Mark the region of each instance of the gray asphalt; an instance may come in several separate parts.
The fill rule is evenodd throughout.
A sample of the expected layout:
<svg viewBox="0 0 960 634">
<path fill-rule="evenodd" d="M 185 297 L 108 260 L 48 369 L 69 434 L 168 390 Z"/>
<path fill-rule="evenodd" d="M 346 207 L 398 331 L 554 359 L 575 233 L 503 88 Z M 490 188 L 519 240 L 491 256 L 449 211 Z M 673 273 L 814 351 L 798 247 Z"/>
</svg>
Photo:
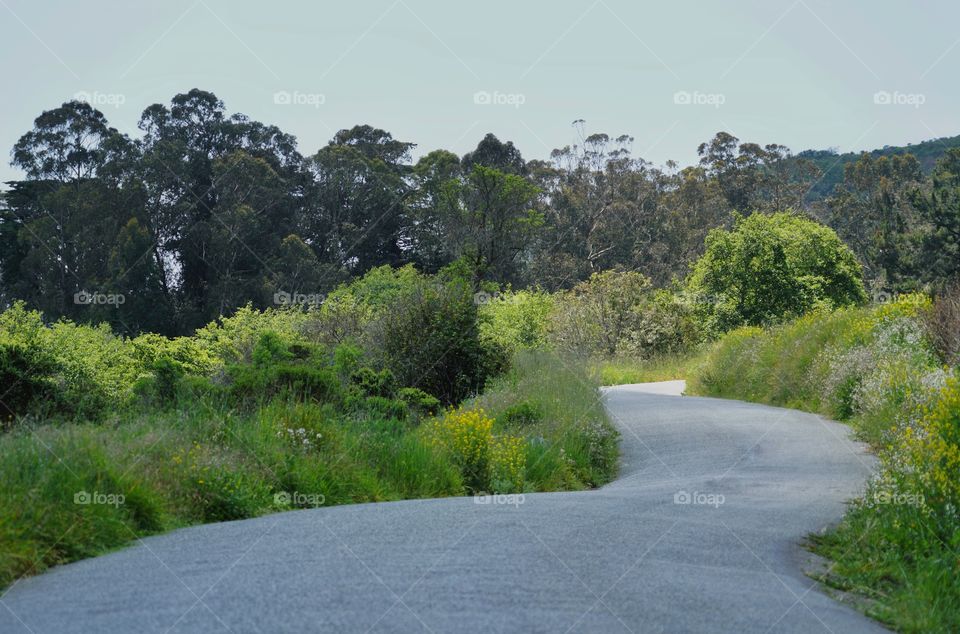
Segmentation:
<svg viewBox="0 0 960 634">
<path fill-rule="evenodd" d="M 874 464 L 864 447 L 850 440 L 848 428 L 808 414 L 734 401 L 676 396 L 680 383 L 610 387 L 603 399 L 623 434 L 621 478 L 602 489 L 584 492 L 532 494 L 480 504 L 470 497 L 346 506 L 283 513 L 250 520 L 194 527 L 148 538 L 125 550 L 61 567 L 15 584 L 0 601 L 0 632 L 500 632 L 880 632 L 883 628 L 822 593 L 801 570 L 803 537 L 841 519 L 845 502 L 860 491 Z"/>
</svg>

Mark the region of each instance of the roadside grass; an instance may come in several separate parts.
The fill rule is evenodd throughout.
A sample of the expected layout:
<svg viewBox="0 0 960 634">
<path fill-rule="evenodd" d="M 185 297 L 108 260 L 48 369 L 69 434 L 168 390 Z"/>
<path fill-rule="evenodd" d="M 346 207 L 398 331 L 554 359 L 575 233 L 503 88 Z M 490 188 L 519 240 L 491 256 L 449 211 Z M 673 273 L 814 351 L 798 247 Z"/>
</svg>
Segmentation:
<svg viewBox="0 0 960 634">
<path fill-rule="evenodd" d="M 517 354 L 511 369 L 504 375 L 495 379 L 473 403 L 489 412 L 496 420 L 496 429 L 528 439 L 526 470 L 527 481 L 537 483 L 535 490 L 548 491 L 583 489 L 603 485 L 616 477 L 619 457 L 619 433 L 609 420 L 598 392 L 601 383 L 598 372 L 584 366 L 581 360 L 564 357 L 552 352 L 524 351 Z"/>
<path fill-rule="evenodd" d="M 597 379 L 550 354 L 518 353 L 509 372 L 491 382 L 487 390 L 460 410 L 470 413 L 483 406 L 489 414 L 471 416 L 482 423 L 490 418 L 490 432 L 482 437 L 485 475 L 477 481 L 455 452 L 431 441 L 431 426 L 457 420 L 452 410 L 420 414 L 403 402 L 383 397 L 358 397 L 353 387 L 320 399 L 288 390 L 270 398 L 241 399 L 195 377 L 180 384 L 175 402 L 163 408 L 152 402 L 132 405 L 97 422 L 22 419 L 0 438 L 0 587 L 6 587 L 20 577 L 123 546 L 138 537 L 200 523 L 241 519 L 278 511 L 363 502 L 463 495 L 478 492 L 547 491 L 581 489 L 607 482 L 614 476 L 617 463 L 617 435 L 596 395 Z"/>
<path fill-rule="evenodd" d="M 954 633 L 960 631 L 960 590 L 957 579 L 960 569 L 957 539 L 945 543 L 928 529 L 929 520 L 922 511 L 891 508 L 878 509 L 867 506 L 854 506 L 836 529 L 824 535 L 811 536 L 814 551 L 833 562 L 828 574 L 817 579 L 834 588 L 869 598 L 867 614 L 901 632 L 920 633 Z"/>
<path fill-rule="evenodd" d="M 624 356 L 609 358 L 597 358 L 591 361 L 592 368 L 599 374 L 599 379 L 602 385 L 616 385 L 686 379 L 705 358 L 705 351 L 698 350 L 681 354 L 656 356 L 651 358 L 639 358 Z"/>
<path fill-rule="evenodd" d="M 689 393 L 747 400 L 812 411 L 849 424 L 860 438 L 870 443 L 879 456 L 881 467 L 862 498 L 855 500 L 840 525 L 824 535 L 811 535 L 814 550 L 832 560 L 829 574 L 819 580 L 832 586 L 868 597 L 868 613 L 902 632 L 960 632 L 960 403 L 960 389 L 955 370 L 947 367 L 934 349 L 923 321 L 930 301 L 921 296 L 906 296 L 891 304 L 814 312 L 786 324 L 766 329 L 740 328 L 725 335 L 711 347 L 686 384 Z"/>
</svg>

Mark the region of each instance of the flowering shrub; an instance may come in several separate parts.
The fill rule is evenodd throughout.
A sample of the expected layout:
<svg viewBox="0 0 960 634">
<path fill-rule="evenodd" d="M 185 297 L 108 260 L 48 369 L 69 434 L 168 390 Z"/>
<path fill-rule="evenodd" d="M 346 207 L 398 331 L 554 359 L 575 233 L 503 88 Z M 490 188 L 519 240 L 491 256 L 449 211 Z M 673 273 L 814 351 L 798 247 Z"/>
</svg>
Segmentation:
<svg viewBox="0 0 960 634">
<path fill-rule="evenodd" d="M 433 445 L 452 454 L 462 472 L 467 485 L 475 489 L 483 489 L 488 481 L 489 459 L 489 450 L 492 438 L 493 419 L 487 417 L 482 410 L 453 409 L 449 411 L 428 428 L 428 434 Z"/>
<path fill-rule="evenodd" d="M 525 439 L 508 436 L 496 437 L 493 433 L 493 419 L 487 416 L 483 410 L 458 408 L 449 411 L 426 428 L 426 433 L 434 447 L 450 453 L 461 470 L 466 485 L 474 491 L 488 490 L 491 486 L 499 492 L 522 489 L 526 454 Z"/>
<path fill-rule="evenodd" d="M 903 432 L 903 449 L 891 448 L 892 460 L 887 461 L 893 468 L 902 465 L 906 467 L 903 479 L 916 487 L 923 493 L 926 503 L 940 516 L 941 522 L 947 521 L 956 529 L 960 521 L 960 422 L 960 380 L 951 376 L 932 402 L 921 407 L 918 419 L 914 425 L 906 426 Z M 897 460 L 901 454 L 907 460 Z M 948 539 L 952 536 L 945 533 L 944 538 Z"/>
<path fill-rule="evenodd" d="M 493 489 L 498 492 L 518 492 L 523 491 L 526 456 L 526 443 L 523 438 L 508 436 L 501 436 L 494 439 L 491 448 L 491 484 Z"/>
</svg>

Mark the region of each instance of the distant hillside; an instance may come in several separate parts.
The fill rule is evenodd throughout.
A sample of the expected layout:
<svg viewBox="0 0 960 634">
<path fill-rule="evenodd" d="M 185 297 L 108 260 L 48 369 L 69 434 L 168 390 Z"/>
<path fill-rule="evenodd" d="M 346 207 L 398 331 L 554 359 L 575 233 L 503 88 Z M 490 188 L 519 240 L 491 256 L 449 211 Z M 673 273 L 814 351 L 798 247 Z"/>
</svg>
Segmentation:
<svg viewBox="0 0 960 634">
<path fill-rule="evenodd" d="M 808 202 L 825 198 L 833 192 L 835 185 L 842 181 L 845 165 L 857 160 L 863 152 L 850 152 L 842 154 L 829 150 L 806 150 L 796 155 L 812 161 L 824 174 L 822 179 L 813 187 L 808 195 Z M 960 147 L 960 135 L 924 141 L 918 144 L 909 144 L 905 146 L 888 146 L 868 152 L 875 157 L 909 153 L 917 157 L 925 174 L 930 173 L 939 157 L 951 148 Z"/>
</svg>

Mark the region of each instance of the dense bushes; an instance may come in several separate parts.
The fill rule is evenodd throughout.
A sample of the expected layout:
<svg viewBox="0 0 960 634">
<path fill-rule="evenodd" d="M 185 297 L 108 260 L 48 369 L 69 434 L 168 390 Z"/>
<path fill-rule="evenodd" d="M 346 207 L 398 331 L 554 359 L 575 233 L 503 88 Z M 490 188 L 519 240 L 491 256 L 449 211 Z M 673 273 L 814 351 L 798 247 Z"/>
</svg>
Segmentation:
<svg viewBox="0 0 960 634">
<path fill-rule="evenodd" d="M 960 387 L 956 369 L 944 364 L 925 325 L 931 308 L 929 298 L 914 294 L 882 306 L 815 311 L 792 322 L 768 329 L 745 327 L 727 334 L 715 345 L 687 385 L 690 392 L 793 406 L 849 421 L 859 435 L 875 445 L 882 467 L 863 498 L 857 501 L 838 529 L 817 539 L 818 548 L 837 562 L 826 582 L 866 594 L 876 600 L 875 615 L 909 632 L 956 631 L 960 626 L 960 575 L 956 575 L 956 552 L 960 544 L 960 486 Z"/>
<path fill-rule="evenodd" d="M 21 302 L 0 314 L 0 346 L 7 350 L 4 373 L 9 373 L 12 382 L 5 384 L 3 401 L 17 403 L 18 413 L 40 413 L 84 417 L 99 417 L 107 405 L 128 400 L 140 364 L 132 349 L 125 340 L 114 335 L 105 324 L 97 327 L 81 326 L 62 321 L 47 326 L 38 312 L 27 310 Z M 44 385 L 56 387 L 53 391 L 44 389 Z"/>
<path fill-rule="evenodd" d="M 294 307 L 259 311 L 247 306 L 198 330 L 194 336 L 172 339 L 149 333 L 130 339 L 113 334 L 105 324 L 94 327 L 63 321 L 45 325 L 41 314 L 17 304 L 0 315 L 0 369 L 10 392 L 1 398 L 0 415 L 7 419 L 15 414 L 54 413 L 66 418 L 95 419 L 138 402 L 166 406 L 174 399 L 175 385 L 190 384 L 190 391 L 212 392 L 223 386 L 239 400 L 267 399 L 283 391 L 302 391 L 322 400 L 333 397 L 329 367 L 335 374 L 351 363 L 350 373 L 364 362 L 373 371 L 390 370 L 401 387 L 415 388 L 450 405 L 482 390 L 486 380 L 506 367 L 507 351 L 493 339 L 481 337 L 476 306 L 469 284 L 451 275 L 423 276 L 410 266 L 398 269 L 382 267 L 336 290 L 319 309 Z M 432 412 L 435 408 L 428 399 L 417 406 Z M 212 381 L 205 388 L 202 378 Z"/>
<path fill-rule="evenodd" d="M 420 388 L 450 404 L 481 391 L 487 378 L 501 372 L 507 362 L 506 352 L 493 341 L 481 339 L 477 319 L 477 309 L 471 286 L 464 280 L 438 278 L 418 280 L 407 290 L 397 295 L 380 317 L 370 328 L 370 355 L 376 362 L 391 370 L 400 382 L 408 386 Z"/>
<path fill-rule="evenodd" d="M 512 352 L 520 350 L 539 349 L 548 346 L 548 326 L 550 315 L 557 309 L 557 297 L 541 290 L 529 290 L 509 291 L 492 294 L 479 292 L 476 297 L 479 303 L 480 333 L 482 338 L 493 342 Z"/>
<path fill-rule="evenodd" d="M 0 422 L 10 425 L 15 417 L 26 414 L 32 406 L 41 403 L 46 403 L 50 409 L 56 410 L 58 396 L 55 378 L 59 368 L 54 358 L 41 349 L 13 343 L 0 343 L 0 386 L 4 386 L 0 395 Z"/>
<path fill-rule="evenodd" d="M 644 358 L 684 350 L 698 342 L 700 338 L 698 327 L 694 321 L 692 308 L 682 295 L 676 295 L 664 290 L 655 291 L 651 288 L 649 279 L 636 272 L 607 271 L 595 274 L 558 298 L 550 322 L 550 339 L 559 349 L 588 354 L 612 355 L 625 354 Z"/>
<path fill-rule="evenodd" d="M 701 393 L 784 405 L 817 411 L 837 420 L 857 419 L 858 429 L 873 442 L 879 442 L 892 417 L 923 400 L 944 381 L 946 375 L 925 333 L 922 318 L 930 302 L 922 295 L 904 296 L 894 303 L 872 307 L 814 311 L 794 321 L 766 330 L 754 327 L 744 327 L 728 333 L 711 351 L 690 382 L 690 388 Z"/>
<path fill-rule="evenodd" d="M 193 523 L 245 518 L 272 511 L 344 503 L 487 492 L 575 489 L 609 481 L 616 469 L 616 434 L 605 418 L 591 378 L 572 374 L 556 357 L 524 358 L 498 380 L 506 358 L 503 346 L 481 335 L 471 287 L 452 276 L 421 276 L 411 269 L 383 270 L 336 291 L 342 305 L 363 306 L 350 334 L 328 343 L 317 334 L 331 331 L 323 309 L 241 310 L 201 329 L 196 336 L 172 339 L 150 334 L 127 340 L 103 329 L 63 322 L 47 325 L 40 314 L 18 305 L 0 314 L 0 373 L 10 409 L 0 441 L 0 586 L 51 565 L 96 554 L 148 533 Z M 484 398 L 492 415 L 481 414 L 474 403 L 443 411 L 441 399 L 450 404 L 479 393 L 491 380 L 495 382 Z M 532 402 L 533 391 L 549 388 L 551 401 L 541 406 Z"/>
</svg>

